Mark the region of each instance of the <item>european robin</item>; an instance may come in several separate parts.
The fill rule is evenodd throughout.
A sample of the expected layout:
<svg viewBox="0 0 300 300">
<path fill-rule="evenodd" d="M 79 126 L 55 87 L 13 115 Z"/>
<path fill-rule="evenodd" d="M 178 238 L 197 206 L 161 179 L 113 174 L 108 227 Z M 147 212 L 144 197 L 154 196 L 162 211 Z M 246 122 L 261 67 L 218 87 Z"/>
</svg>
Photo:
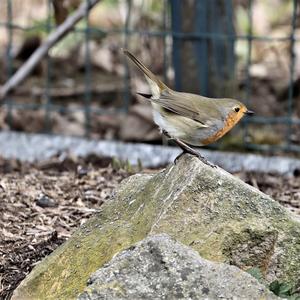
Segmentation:
<svg viewBox="0 0 300 300">
<path fill-rule="evenodd" d="M 163 133 L 169 138 L 175 141 L 180 148 L 184 151 L 197 156 L 203 161 L 209 164 L 198 152 L 189 146 L 202 146 L 210 144 L 216 141 L 233 128 L 245 114 L 253 114 L 253 112 L 248 110 L 244 104 L 235 99 L 223 98 L 210 98 L 190 93 L 178 92 L 173 90 L 168 87 L 159 79 L 141 62 L 131 53 L 127 50 L 123 50 L 124 54 L 143 72 L 150 86 L 151 94 L 137 93 L 152 102 L 154 121 L 160 128 Z"/>
</svg>

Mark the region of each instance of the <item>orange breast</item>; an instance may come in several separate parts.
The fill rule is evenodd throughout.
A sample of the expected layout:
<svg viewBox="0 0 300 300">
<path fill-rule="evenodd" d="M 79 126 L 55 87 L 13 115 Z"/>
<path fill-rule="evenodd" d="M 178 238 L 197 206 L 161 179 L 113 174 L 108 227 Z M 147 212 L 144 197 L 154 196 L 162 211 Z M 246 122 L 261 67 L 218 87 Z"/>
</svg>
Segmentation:
<svg viewBox="0 0 300 300">
<path fill-rule="evenodd" d="M 233 112 L 229 114 L 225 122 L 223 127 L 212 135 L 201 141 L 202 144 L 205 145 L 211 144 L 220 138 L 224 135 L 235 126 L 238 121 L 240 120 L 243 115 L 244 114 L 237 114 Z"/>
</svg>

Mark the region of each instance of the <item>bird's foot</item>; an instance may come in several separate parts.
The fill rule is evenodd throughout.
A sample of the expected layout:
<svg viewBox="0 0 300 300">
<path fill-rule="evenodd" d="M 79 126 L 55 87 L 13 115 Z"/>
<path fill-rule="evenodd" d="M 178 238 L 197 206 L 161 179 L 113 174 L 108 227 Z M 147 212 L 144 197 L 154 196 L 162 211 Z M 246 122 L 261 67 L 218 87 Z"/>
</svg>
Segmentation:
<svg viewBox="0 0 300 300">
<path fill-rule="evenodd" d="M 184 151 L 182 152 L 175 158 L 174 163 L 175 164 L 177 164 L 178 160 L 187 152 Z"/>
<path fill-rule="evenodd" d="M 163 134 L 169 138 L 174 140 L 174 142 L 184 151 L 176 157 L 174 161 L 175 165 L 183 154 L 188 153 L 197 157 L 204 163 L 209 166 L 213 168 L 214 168 L 218 167 L 210 162 L 205 158 L 197 151 L 191 147 L 180 140 L 176 138 L 172 138 L 165 130 L 162 130 Z"/>
<path fill-rule="evenodd" d="M 214 168 L 218 167 L 210 162 L 198 152 L 196 150 L 192 149 L 194 151 L 189 151 L 185 150 L 181 153 L 175 158 L 174 162 L 176 165 L 178 161 L 181 157 L 182 156 L 186 153 L 188 153 L 195 156 L 204 163 L 209 166 L 213 168 Z"/>
<path fill-rule="evenodd" d="M 199 159 L 200 160 L 207 165 L 213 168 L 217 168 L 217 165 L 214 164 L 210 162 L 204 157 L 203 157 L 199 152 L 197 156 Z"/>
</svg>

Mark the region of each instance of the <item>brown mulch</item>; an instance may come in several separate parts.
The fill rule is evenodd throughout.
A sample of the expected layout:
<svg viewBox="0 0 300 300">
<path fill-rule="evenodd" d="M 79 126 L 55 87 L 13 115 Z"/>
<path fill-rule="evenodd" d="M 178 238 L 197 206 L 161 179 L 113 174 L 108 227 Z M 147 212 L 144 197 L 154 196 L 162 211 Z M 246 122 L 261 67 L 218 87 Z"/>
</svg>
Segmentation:
<svg viewBox="0 0 300 300">
<path fill-rule="evenodd" d="M 234 175 L 236 175 L 245 182 L 255 187 L 266 194 L 270 196 L 276 200 L 288 209 L 300 217 L 300 175 L 298 171 L 296 171 L 293 176 L 281 176 L 277 174 L 257 173 L 239 173 Z"/>
<path fill-rule="evenodd" d="M 85 222 L 109 197 L 113 189 L 117 186 L 119 182 L 130 174 L 126 171 L 113 169 L 109 164 L 109 159 L 98 159 L 94 157 L 90 157 L 85 160 L 67 157 L 63 158 L 59 157 L 39 164 L 33 165 L 12 161 L 0 160 L 0 199 L 1 203 L 0 210 L 0 299 L 9 299 L 13 291 L 19 283 L 31 270 L 37 262 L 50 253 L 70 236 L 74 229 Z M 91 160 L 93 163 L 86 162 Z"/>
<path fill-rule="evenodd" d="M 75 229 L 86 221 L 105 201 L 109 201 L 111 193 L 121 180 L 135 172 L 131 169 L 126 171 L 118 167 L 108 158 L 101 158 L 92 155 L 85 159 L 81 159 L 63 155 L 41 163 L 32 164 L 19 162 L 15 160 L 6 160 L 0 159 L 0 293 L 0 299 L 10 299 L 13 291 L 21 281 L 41 259 L 49 254 L 69 237 Z M 242 172 L 235 175 L 273 197 L 300 216 L 300 178 L 298 173 L 293 177 L 284 177 L 273 174 L 259 174 Z"/>
</svg>

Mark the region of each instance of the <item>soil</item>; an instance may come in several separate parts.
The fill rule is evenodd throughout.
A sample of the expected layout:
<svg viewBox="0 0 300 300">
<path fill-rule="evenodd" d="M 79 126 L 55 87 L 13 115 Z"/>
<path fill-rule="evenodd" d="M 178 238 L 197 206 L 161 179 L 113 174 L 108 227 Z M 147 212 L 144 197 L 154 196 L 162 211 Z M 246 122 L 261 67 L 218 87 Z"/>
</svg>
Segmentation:
<svg viewBox="0 0 300 300">
<path fill-rule="evenodd" d="M 0 299 L 10 299 L 13 291 L 21 281 L 43 257 L 48 255 L 68 238 L 76 228 L 85 222 L 105 201 L 109 201 L 112 192 L 121 180 L 137 171 L 127 167 L 127 171 L 119 168 L 120 164 L 112 162 L 109 158 L 102 158 L 91 156 L 85 159 L 61 156 L 39 163 L 32 164 L 11 160 L 0 159 L 0 197 L 1 201 L 0 214 Z M 293 177 L 281 177 L 275 174 L 238 173 L 238 177 L 273 197 L 300 216 L 300 178 L 298 173 Z"/>
<path fill-rule="evenodd" d="M 90 215 L 94 213 L 109 197 L 113 190 L 121 180 L 130 175 L 128 171 L 118 170 L 109 166 L 110 159 L 90 157 L 85 160 L 68 157 L 60 157 L 36 164 L 21 163 L 14 160 L 0 160 L 0 199 L 1 203 L 0 210 L 0 299 L 10 299 L 13 291 L 19 283 L 31 270 L 38 261 L 49 254 L 69 237 L 76 227 L 84 223 Z"/>
</svg>

